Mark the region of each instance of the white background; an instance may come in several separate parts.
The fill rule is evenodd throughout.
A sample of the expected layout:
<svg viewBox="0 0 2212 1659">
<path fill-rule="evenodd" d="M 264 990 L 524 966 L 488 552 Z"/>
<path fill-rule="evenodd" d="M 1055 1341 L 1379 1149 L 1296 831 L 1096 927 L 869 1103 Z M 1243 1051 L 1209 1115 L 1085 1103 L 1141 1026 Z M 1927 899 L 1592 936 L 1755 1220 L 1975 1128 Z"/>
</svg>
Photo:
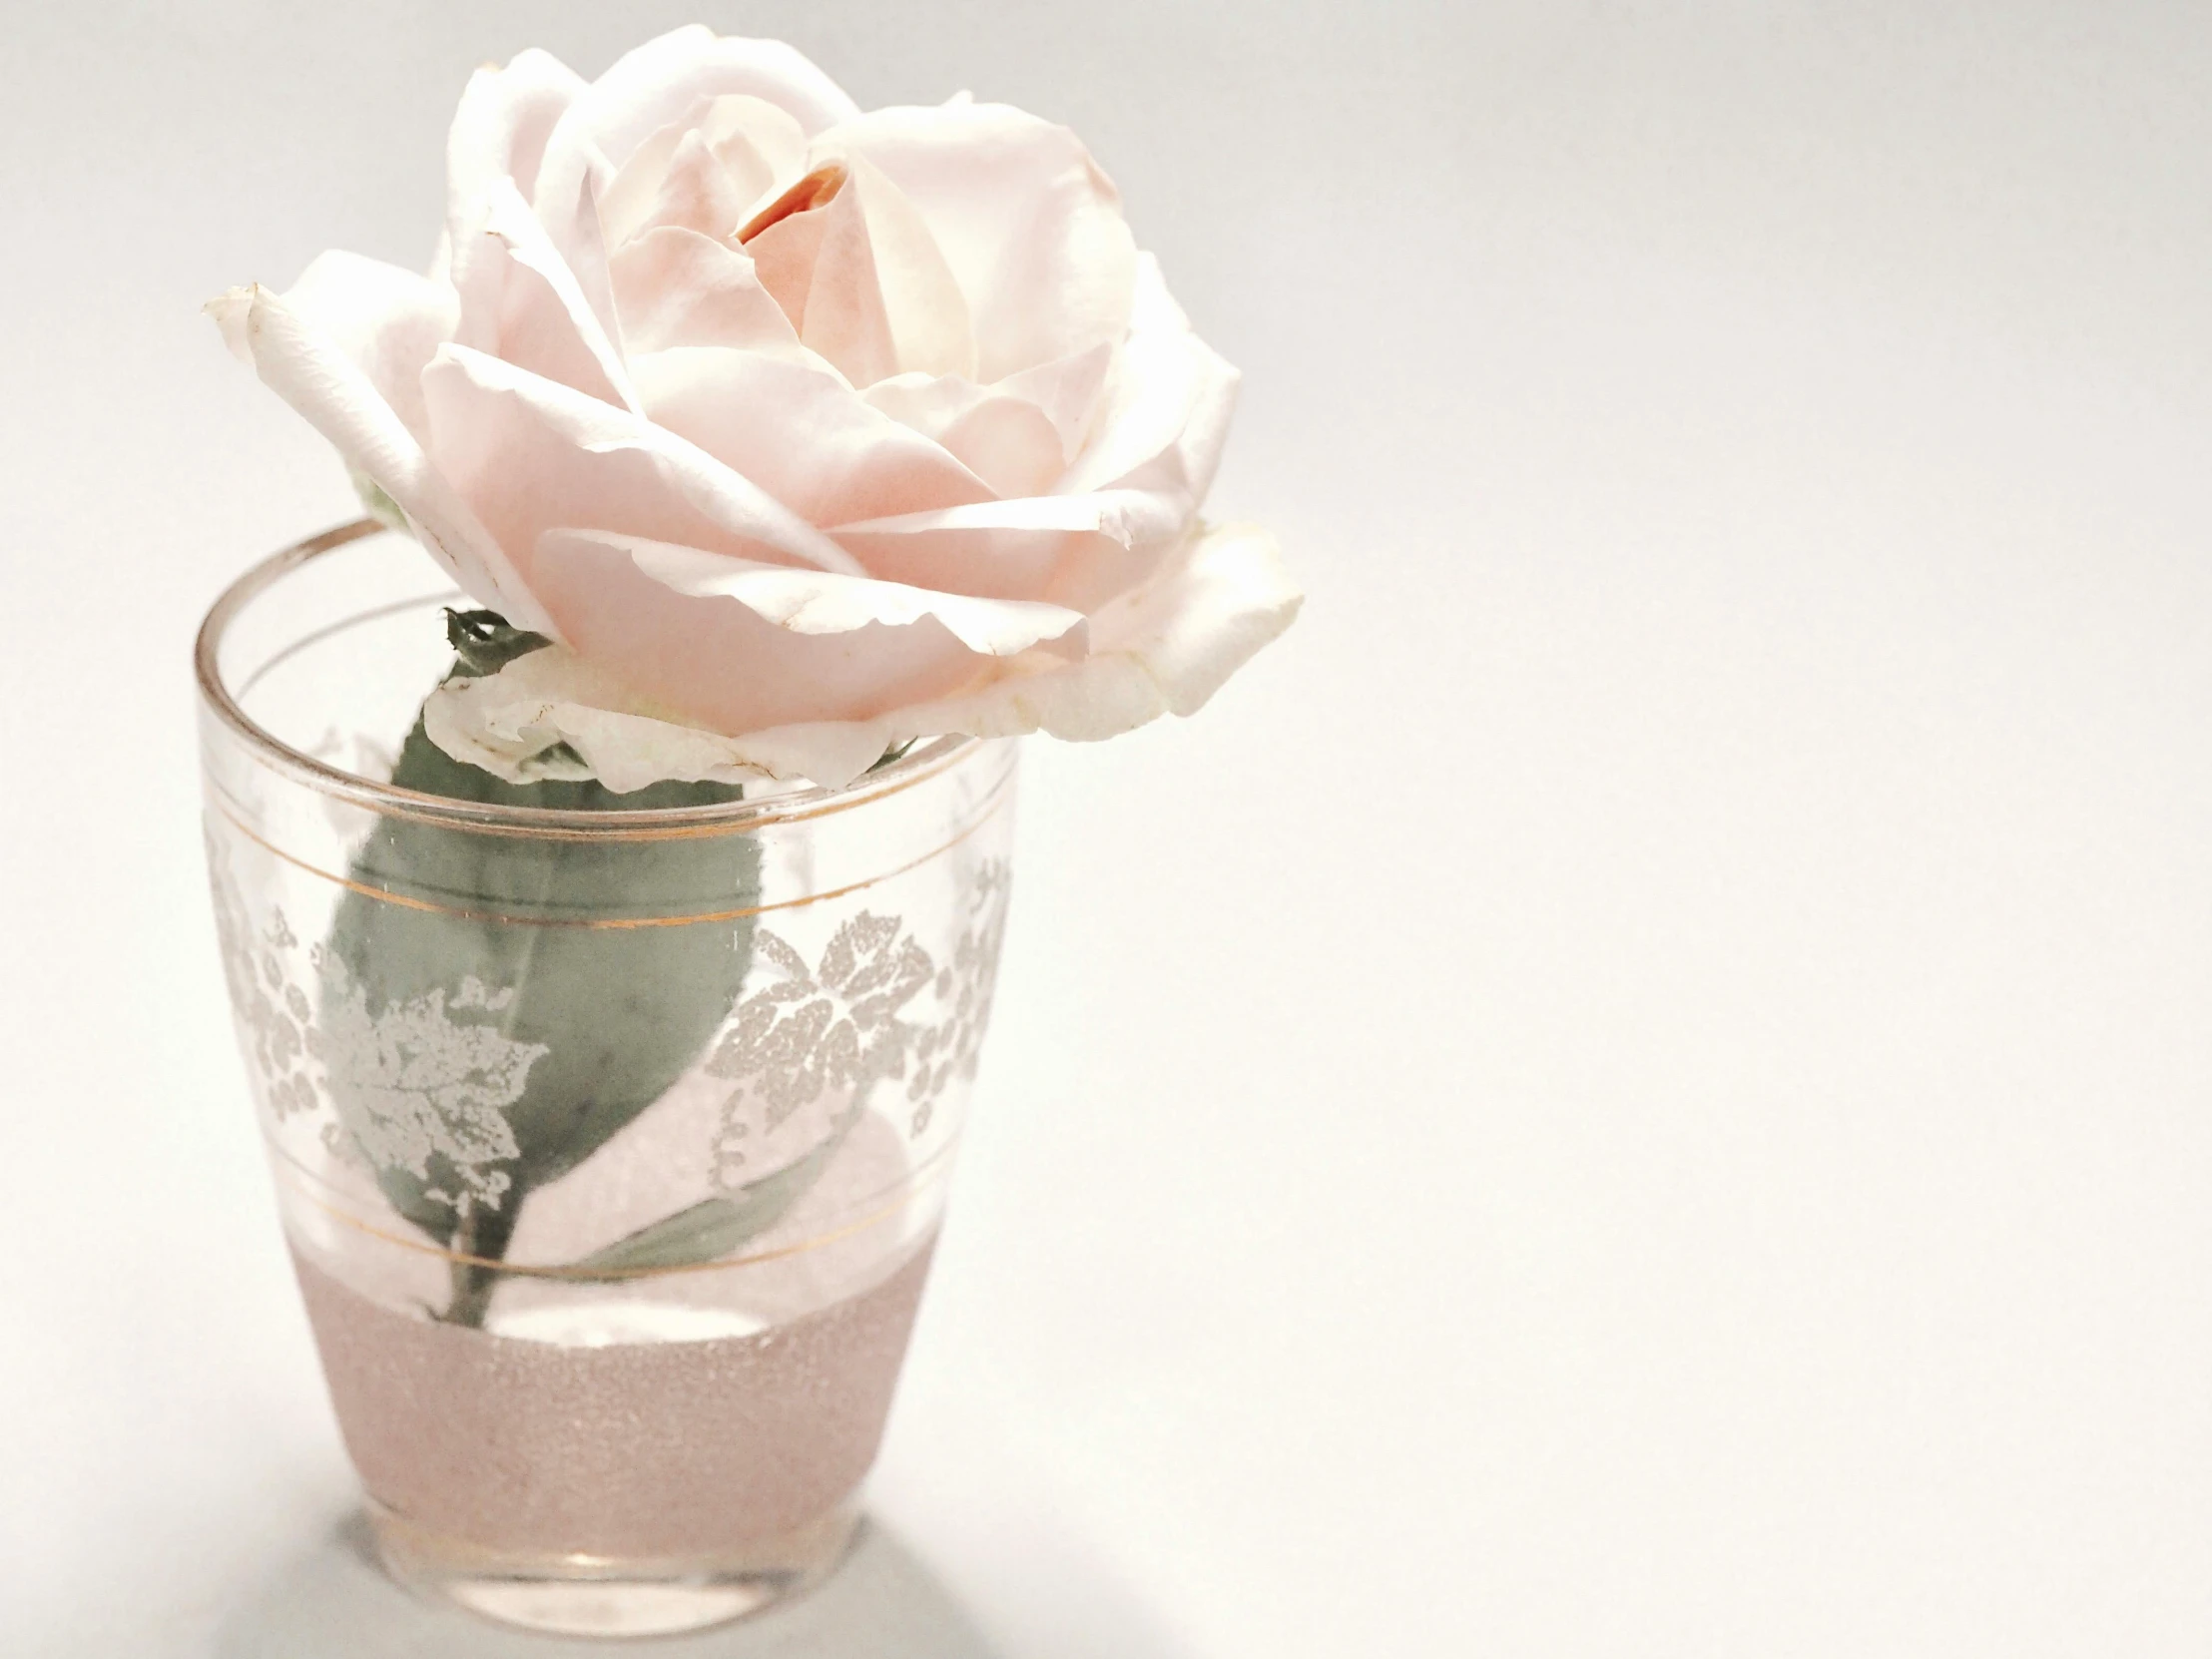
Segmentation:
<svg viewBox="0 0 2212 1659">
<path fill-rule="evenodd" d="M 557 1653 L 407 1603 L 351 1553 L 350 1486 L 281 1252 L 221 993 L 199 858 L 187 644 L 202 606 L 248 560 L 353 510 L 316 437 L 225 354 L 197 304 L 236 280 L 283 283 L 326 245 L 419 265 L 436 231 L 444 121 L 470 67 L 542 43 L 585 72 L 678 21 L 792 37 L 870 105 L 976 90 L 1069 122 L 1091 141 L 1201 330 L 1249 375 L 1217 508 L 1273 524 L 1311 591 L 1306 617 L 1200 716 L 1092 750 L 1031 745 L 1007 971 L 951 1222 L 873 1492 L 883 1531 L 815 1604 L 666 1653 L 1219 1659 L 1337 1656 L 2204 1655 L 2212 1646 L 2212 11 L 2184 0 L 1191 4 L 1188 0 L 68 5 L 7 0 L 0 23 L 0 1651 L 161 1659 Z"/>
</svg>

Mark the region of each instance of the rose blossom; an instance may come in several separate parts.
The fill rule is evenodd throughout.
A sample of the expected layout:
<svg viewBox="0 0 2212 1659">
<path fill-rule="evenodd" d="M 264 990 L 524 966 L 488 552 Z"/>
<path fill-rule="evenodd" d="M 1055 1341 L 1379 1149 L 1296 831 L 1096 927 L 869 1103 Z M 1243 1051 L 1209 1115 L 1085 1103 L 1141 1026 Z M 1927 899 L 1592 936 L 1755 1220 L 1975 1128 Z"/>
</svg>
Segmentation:
<svg viewBox="0 0 2212 1659">
<path fill-rule="evenodd" d="M 666 778 L 850 780 L 897 742 L 946 732 L 1101 739 L 1200 704 L 1294 616 L 1299 601 L 1265 532 L 1199 523 L 1233 406 L 1238 373 L 1198 338 L 1128 230 L 1114 189 L 1072 133 L 1009 107 L 968 102 L 863 113 L 814 65 L 783 43 L 718 38 L 695 25 L 635 50 L 592 84 L 535 49 L 471 79 L 450 132 L 447 234 L 428 277 L 340 252 L 320 256 L 286 294 L 237 288 L 211 305 L 234 348 L 339 449 L 353 470 L 477 601 L 559 642 L 483 679 L 451 682 L 425 709 L 439 746 L 513 780 L 594 772 L 618 791 Z"/>
</svg>

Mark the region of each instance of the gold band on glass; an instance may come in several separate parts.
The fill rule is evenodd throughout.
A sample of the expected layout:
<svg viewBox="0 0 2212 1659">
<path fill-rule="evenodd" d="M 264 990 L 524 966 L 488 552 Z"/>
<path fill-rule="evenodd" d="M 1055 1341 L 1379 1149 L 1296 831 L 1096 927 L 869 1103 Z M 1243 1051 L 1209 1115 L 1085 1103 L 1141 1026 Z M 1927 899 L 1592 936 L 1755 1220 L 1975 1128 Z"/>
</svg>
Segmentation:
<svg viewBox="0 0 2212 1659">
<path fill-rule="evenodd" d="M 328 1186 L 271 1140 L 270 1144 L 278 1180 L 331 1219 L 382 1243 L 452 1263 L 491 1269 L 510 1277 L 581 1283 L 615 1283 L 749 1267 L 803 1255 L 848 1239 L 893 1217 L 947 1173 L 956 1136 L 884 1192 L 895 1195 L 886 1203 L 847 1224 L 798 1242 L 749 1255 L 653 1268 L 595 1269 L 571 1266 L 521 1264 L 452 1250 L 392 1232 L 352 1214 L 309 1188 L 308 1182 Z M 285 1181 L 285 1175 L 305 1178 Z"/>
<path fill-rule="evenodd" d="M 619 918 L 531 917 L 445 905 L 356 881 L 311 864 L 274 844 L 245 823 L 215 779 L 207 779 L 207 794 L 219 813 L 241 834 L 276 857 L 310 875 L 370 898 L 421 911 L 498 925 L 600 929 L 628 929 L 726 922 L 781 910 L 801 908 L 846 896 L 906 873 L 953 849 L 984 826 L 1004 805 L 1012 774 L 1007 771 L 993 785 L 976 817 L 951 839 L 897 867 L 846 885 L 800 897 L 751 906 L 672 916 Z"/>
</svg>

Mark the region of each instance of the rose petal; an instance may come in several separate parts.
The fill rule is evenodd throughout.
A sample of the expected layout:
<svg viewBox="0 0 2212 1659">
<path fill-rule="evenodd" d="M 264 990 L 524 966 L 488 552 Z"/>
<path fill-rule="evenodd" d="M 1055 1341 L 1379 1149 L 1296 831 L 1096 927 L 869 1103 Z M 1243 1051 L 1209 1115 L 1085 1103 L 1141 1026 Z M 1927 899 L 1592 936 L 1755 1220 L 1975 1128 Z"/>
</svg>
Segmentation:
<svg viewBox="0 0 2212 1659">
<path fill-rule="evenodd" d="M 616 789 L 636 789 L 665 778 L 742 780 L 747 769 L 841 789 L 896 744 L 951 732 L 999 739 L 1040 731 L 1065 739 L 1091 742 L 1114 737 L 1166 714 L 1194 714 L 1245 661 L 1290 625 L 1302 601 L 1270 536 L 1252 526 L 1224 526 L 1192 537 L 1144 591 L 1130 596 L 1094 625 L 1091 655 L 1073 663 L 1036 651 L 1002 662 L 989 679 L 959 694 L 859 720 L 799 720 L 730 738 L 681 739 L 657 724 L 667 709 L 592 671 L 540 652 L 519 660 L 494 677 L 448 686 L 433 703 L 463 692 L 483 706 L 455 711 L 451 720 L 482 752 L 448 749 L 515 780 L 516 755 L 566 741 L 581 754 L 589 744 L 594 769 Z M 436 740 L 445 748 L 446 716 L 441 712 Z M 656 726 L 623 723 L 611 716 L 655 720 Z"/>
<path fill-rule="evenodd" d="M 1136 252 L 1115 190 L 1072 132 L 1006 106 L 969 104 L 928 109 L 896 108 L 872 112 L 819 137 L 811 153 L 816 160 L 861 156 L 884 173 L 920 214 L 965 296 L 976 348 L 976 377 L 987 382 L 1119 338 L 1128 321 Z"/>
<path fill-rule="evenodd" d="M 944 449 L 983 479 L 999 497 L 1029 496 L 1046 491 L 1066 467 L 1059 432 L 1047 415 L 1033 403 L 1018 397 L 995 395 L 980 400 L 950 423 L 939 440 Z"/>
<path fill-rule="evenodd" d="M 799 359 L 808 357 L 788 317 L 759 280 L 752 259 L 726 245 L 679 227 L 662 227 L 627 242 L 612 259 L 611 275 L 625 344 L 640 359 L 634 373 L 643 373 L 646 354 L 681 346 L 738 348 Z M 649 394 L 640 388 L 641 400 L 650 402 Z"/>
<path fill-rule="evenodd" d="M 533 190 L 548 137 L 561 116 L 585 89 L 585 82 L 552 55 L 533 47 L 520 53 L 504 68 L 482 68 L 469 78 L 450 130 L 447 149 L 448 191 L 452 218 L 471 219 L 497 180 L 511 180 L 526 198 Z"/>
<path fill-rule="evenodd" d="M 934 376 L 917 372 L 902 372 L 858 389 L 862 401 L 905 426 L 934 439 L 962 414 L 993 393 L 964 376 Z"/>
<path fill-rule="evenodd" d="M 1211 486 L 1233 412 L 1240 374 L 1191 331 L 1188 320 L 1168 293 L 1155 260 L 1146 254 L 1141 257 L 1130 333 L 1115 364 L 1090 444 L 1057 486 L 1061 492 L 1078 493 L 1120 486 L 1149 487 L 1196 510 Z"/>
<path fill-rule="evenodd" d="M 611 176 L 596 197 L 604 239 L 610 249 L 619 250 L 631 237 L 653 227 L 652 211 L 677 149 L 693 131 L 704 105 L 650 134 Z"/>
<path fill-rule="evenodd" d="M 1057 459 L 1050 478 L 1018 488 L 995 487 L 1001 495 L 1044 493 L 1083 445 L 1115 355 L 1113 346 L 1102 344 L 983 386 L 961 376 L 902 373 L 867 387 L 861 395 L 872 406 L 940 442 L 973 411 L 992 399 L 1015 398 L 1034 407 L 1050 424 L 1057 439 Z"/>
<path fill-rule="evenodd" d="M 989 487 L 936 444 L 864 404 L 834 373 L 824 367 L 741 350 L 687 347 L 640 355 L 636 370 L 643 407 L 652 420 L 696 444 L 764 489 L 810 523 L 822 526 L 990 499 Z"/>
<path fill-rule="evenodd" d="M 904 705 L 946 695 L 986 673 L 994 659 L 974 651 L 952 627 L 995 645 L 1055 642 L 1081 630 L 1083 619 L 1045 607 L 998 607 L 991 613 L 890 584 L 801 573 L 725 560 L 695 548 L 675 548 L 603 532 L 555 530 L 542 537 L 532 562 L 537 590 L 577 652 L 655 701 L 715 730 L 735 735 L 797 722 L 864 720 Z"/>
<path fill-rule="evenodd" d="M 745 212 L 749 214 L 804 170 L 808 134 L 788 109 L 749 95 L 729 95 L 717 99 L 704 128 L 719 159 L 748 198 Z"/>
<path fill-rule="evenodd" d="M 608 245 L 619 250 L 627 240 L 660 224 L 682 223 L 721 238 L 780 187 L 780 182 L 801 173 L 807 139 L 797 120 L 787 111 L 758 98 L 734 95 L 699 101 L 681 117 L 652 134 L 630 155 L 599 200 Z M 717 161 L 738 204 L 728 222 L 712 228 L 656 213 L 655 207 L 680 146 L 695 133 Z"/>
<path fill-rule="evenodd" d="M 882 579 L 983 598 L 1042 600 L 1082 611 L 1091 583 L 1081 591 L 1059 579 L 1071 562 L 1085 562 L 1090 538 L 1081 532 L 1023 526 L 1000 526 L 989 528 L 924 528 L 906 531 L 836 530 L 832 535 L 872 574 Z M 1128 552 L 1105 538 L 1099 538 L 1107 556 L 1129 561 Z"/>
<path fill-rule="evenodd" d="M 802 341 L 833 365 L 852 386 L 864 386 L 899 371 L 897 349 L 875 266 L 861 195 L 848 171 L 825 206 L 782 220 L 752 240 L 757 243 L 792 239 L 801 222 L 820 221 L 821 230 L 799 319 Z"/>
<path fill-rule="evenodd" d="M 558 632 L 500 545 L 438 468 L 365 372 L 338 345 L 309 326 L 273 293 L 255 286 L 235 288 L 208 305 L 232 349 L 254 365 L 259 375 L 333 444 L 349 467 L 371 480 L 401 510 L 418 539 L 468 593 L 525 629 Z"/>
<path fill-rule="evenodd" d="M 281 298 L 281 303 L 307 327 L 356 364 L 419 443 L 428 432 L 420 383 L 421 370 L 456 327 L 458 300 L 451 287 L 393 266 L 333 250 L 317 257 Z"/>
<path fill-rule="evenodd" d="M 564 525 L 588 526 L 696 545 L 733 555 L 860 573 L 857 561 L 754 484 L 695 446 L 642 417 L 463 346 L 447 345 L 432 362 L 423 379 L 436 463 L 525 575 L 531 575 L 535 547 L 544 530 Z"/>
<path fill-rule="evenodd" d="M 1140 259 L 1138 309 L 1129 339 L 1115 358 L 1107 390 L 1095 417 L 1098 434 L 1048 494 L 838 526 L 835 538 L 879 574 L 907 581 L 960 583 L 965 591 L 993 591 L 961 571 L 985 568 L 994 584 L 1020 571 L 1021 592 L 1088 611 L 1147 578 L 1195 517 L 1216 468 L 1238 382 L 1237 372 L 1192 333 L 1148 255 Z M 1040 370 L 1001 384 L 1051 384 Z M 1041 534 L 1051 529 L 1069 533 L 1056 540 Z"/>
<path fill-rule="evenodd" d="M 664 781 L 737 783 L 808 777 L 810 762 L 845 782 L 867 770 L 883 753 L 865 724 L 784 726 L 773 733 L 736 738 L 683 724 L 563 647 L 555 646 L 518 658 L 494 675 L 448 681 L 424 704 L 426 733 L 443 752 L 518 785 L 546 778 L 596 777 L 615 793 L 628 793 Z"/>
<path fill-rule="evenodd" d="M 1064 464 L 1071 461 L 1087 442 L 1117 352 L 1113 346 L 1103 343 L 1039 364 L 998 381 L 991 390 L 1036 404 L 1053 424 L 1060 437 Z"/>
<path fill-rule="evenodd" d="M 865 386 L 902 371 L 972 376 L 976 356 L 965 299 L 925 222 L 897 188 L 862 157 L 849 161 L 847 182 L 827 207 L 823 240 L 812 278 L 802 334 L 808 344 L 837 366 L 854 386 Z"/>
<path fill-rule="evenodd" d="M 676 120 L 701 99 L 736 94 L 755 96 L 790 113 L 809 137 L 858 113 L 850 99 L 813 63 L 784 42 L 719 37 L 697 24 L 668 33 L 627 53 L 567 108 L 548 138 L 534 202 L 558 241 L 581 187 L 598 167 L 617 168 L 652 134 Z"/>
<path fill-rule="evenodd" d="M 1167 711 L 1182 718 L 1197 713 L 1242 665 L 1290 626 L 1302 605 L 1304 595 L 1288 574 L 1273 534 L 1254 524 L 1231 524 L 1203 528 L 1153 581 L 1095 614 L 1094 648 L 1098 658 L 1127 657 L 1159 686 Z M 1110 732 L 1087 733 L 1072 710 L 1064 726 L 1045 728 L 1060 737 L 1081 738 L 1112 736 Z"/>
<path fill-rule="evenodd" d="M 1114 489 L 1081 496 L 1034 496 L 994 500 L 844 523 L 830 530 L 833 538 L 879 578 L 983 597 L 1040 599 L 1086 611 L 1146 579 L 1189 526 L 1188 511 L 1156 492 Z"/>
<path fill-rule="evenodd" d="M 816 267 L 828 226 L 827 204 L 841 192 L 846 173 L 841 169 L 814 171 L 798 180 L 740 230 L 738 239 L 755 266 L 759 279 L 784 311 L 795 330 L 803 328 Z"/>
<path fill-rule="evenodd" d="M 670 591 L 692 598 L 722 597 L 739 600 L 763 618 L 793 633 L 811 635 L 845 634 L 873 625 L 909 627 L 925 618 L 934 619 L 970 652 L 1006 658 L 1034 648 L 1048 648 L 1060 655 L 1080 655 L 1088 632 L 1081 614 L 1045 603 L 974 598 L 866 578 L 737 560 L 698 549 L 629 538 L 630 554 L 638 568 Z"/>
<path fill-rule="evenodd" d="M 453 336 L 456 343 L 500 357 L 516 366 L 628 409 L 638 406 L 625 363 L 612 335 L 612 298 L 605 319 L 588 298 L 576 275 L 510 181 L 498 181 L 486 195 L 481 226 L 453 246 L 453 280 L 459 295 L 459 319 Z"/>
<path fill-rule="evenodd" d="M 1067 463 L 1059 428 L 1036 403 L 954 376 L 901 375 L 867 388 L 862 399 L 907 427 L 926 435 L 987 483 L 995 496 L 1010 497 L 1043 494 L 1064 471 Z"/>
<path fill-rule="evenodd" d="M 719 240 L 735 230 L 752 199 L 731 177 L 703 134 L 695 130 L 682 134 L 635 226 L 622 230 L 610 229 L 609 242 L 618 248 L 630 230 L 660 226 L 681 226 Z M 620 191 L 623 179 L 618 178 L 613 191 Z"/>
<path fill-rule="evenodd" d="M 784 41 L 717 36 L 704 25 L 694 24 L 671 31 L 625 54 L 592 84 L 571 115 L 575 128 L 610 158 L 623 159 L 638 142 L 700 99 L 738 94 L 759 98 L 792 114 L 809 137 L 858 114 L 857 106 L 825 72 Z"/>
<path fill-rule="evenodd" d="M 989 502 L 844 525 L 833 536 L 872 572 L 886 578 L 979 593 L 1015 592 L 1087 611 L 1146 580 L 1188 529 L 1189 512 L 1181 503 L 1147 490 L 1111 490 L 1080 496 L 1037 496 Z"/>
<path fill-rule="evenodd" d="M 1072 741 L 1097 741 L 1119 735 L 1164 714 L 1194 715 L 1233 673 L 1293 622 L 1303 598 L 1286 573 L 1273 537 L 1256 526 L 1230 524 L 1195 534 L 1146 586 L 1093 617 L 1090 655 L 1078 662 L 1062 664 L 1035 652 L 1007 664 L 999 678 L 964 696 L 897 712 L 881 723 L 889 744 L 954 731 L 978 737 L 1006 737 L 1037 731 Z"/>
<path fill-rule="evenodd" d="M 987 531 L 1000 528 L 1098 531 L 1130 546 L 1146 545 L 1181 535 L 1189 520 L 1162 501 L 1157 492 L 1134 489 L 1112 489 L 1077 495 L 1047 495 L 984 502 L 856 522 L 838 527 L 837 535 L 913 532 L 938 529 Z"/>
</svg>

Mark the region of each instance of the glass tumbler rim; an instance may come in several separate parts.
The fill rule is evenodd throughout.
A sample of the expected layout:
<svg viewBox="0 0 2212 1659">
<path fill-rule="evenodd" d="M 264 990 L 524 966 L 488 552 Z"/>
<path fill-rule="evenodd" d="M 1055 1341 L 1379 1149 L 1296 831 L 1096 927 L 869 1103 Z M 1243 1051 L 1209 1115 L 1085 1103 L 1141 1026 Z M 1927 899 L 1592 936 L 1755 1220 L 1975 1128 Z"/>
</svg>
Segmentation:
<svg viewBox="0 0 2212 1659">
<path fill-rule="evenodd" d="M 830 816 L 893 795 L 938 775 L 981 746 L 982 740 L 956 734 L 921 740 L 897 760 L 873 769 L 842 788 L 811 787 L 760 800 L 675 808 L 580 811 L 469 802 L 403 788 L 354 774 L 284 743 L 247 713 L 224 679 L 219 656 L 228 629 L 253 602 L 300 567 L 390 527 L 365 515 L 299 540 L 256 562 L 228 585 L 208 610 L 196 637 L 193 663 L 202 705 L 265 765 L 305 788 L 386 816 L 414 819 L 476 832 L 562 839 L 620 841 L 748 832 L 762 828 Z"/>
</svg>

